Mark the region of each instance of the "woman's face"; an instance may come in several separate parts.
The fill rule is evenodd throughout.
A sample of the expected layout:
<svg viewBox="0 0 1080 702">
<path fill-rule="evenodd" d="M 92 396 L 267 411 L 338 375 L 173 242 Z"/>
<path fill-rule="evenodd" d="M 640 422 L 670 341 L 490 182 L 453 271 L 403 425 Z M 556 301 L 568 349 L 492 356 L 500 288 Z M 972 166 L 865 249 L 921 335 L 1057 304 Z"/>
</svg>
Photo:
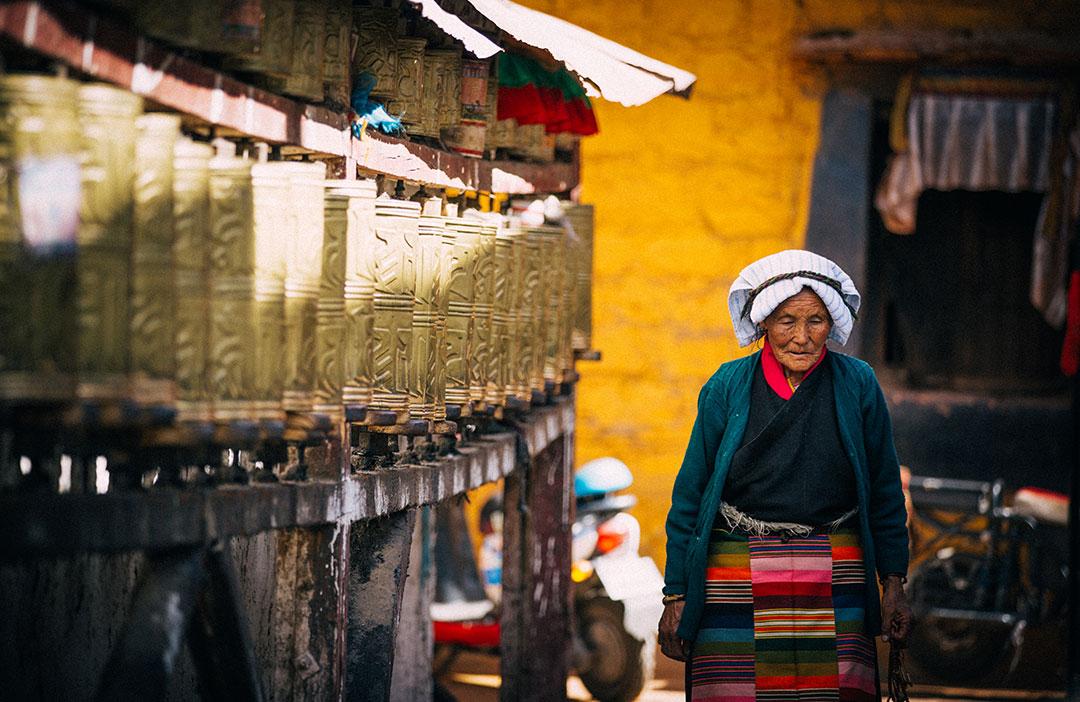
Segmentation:
<svg viewBox="0 0 1080 702">
<path fill-rule="evenodd" d="M 779 363 L 788 371 L 795 374 L 804 374 L 814 365 L 820 356 L 832 327 L 832 320 L 822 300 L 811 289 L 805 288 L 781 304 L 762 324 L 765 329 L 767 338 Z"/>
</svg>

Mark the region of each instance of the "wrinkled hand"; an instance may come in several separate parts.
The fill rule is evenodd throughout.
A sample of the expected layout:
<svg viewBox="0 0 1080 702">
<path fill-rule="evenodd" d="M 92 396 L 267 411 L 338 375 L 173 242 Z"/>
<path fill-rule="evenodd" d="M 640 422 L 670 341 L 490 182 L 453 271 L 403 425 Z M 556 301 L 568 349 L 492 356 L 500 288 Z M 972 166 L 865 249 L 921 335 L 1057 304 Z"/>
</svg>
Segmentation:
<svg viewBox="0 0 1080 702">
<path fill-rule="evenodd" d="M 690 654 L 690 643 L 676 634 L 686 601 L 676 601 L 666 604 L 658 628 L 659 633 L 658 640 L 662 653 L 669 658 L 679 661 L 685 661 Z"/>
<path fill-rule="evenodd" d="M 901 579 L 895 576 L 891 576 L 886 579 L 883 587 L 882 602 L 882 640 L 891 641 L 902 647 L 906 644 L 913 625 L 913 614 L 902 585 Z"/>
</svg>

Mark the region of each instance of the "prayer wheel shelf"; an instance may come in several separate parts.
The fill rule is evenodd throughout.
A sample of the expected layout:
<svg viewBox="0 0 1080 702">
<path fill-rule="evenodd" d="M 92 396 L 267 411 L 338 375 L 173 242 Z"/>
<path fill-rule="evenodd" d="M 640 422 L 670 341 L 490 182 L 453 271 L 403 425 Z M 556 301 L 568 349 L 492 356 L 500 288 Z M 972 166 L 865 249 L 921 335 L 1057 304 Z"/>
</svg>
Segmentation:
<svg viewBox="0 0 1080 702">
<path fill-rule="evenodd" d="M 307 99 L 321 91 L 324 84 L 285 77 L 256 81 L 260 88 L 208 67 L 159 43 L 136 34 L 132 29 L 81 5 L 15 0 L 0 7 L 0 38 L 99 81 L 113 84 L 159 106 L 182 113 L 186 127 L 207 131 L 212 128 L 216 136 L 243 137 L 281 146 L 286 154 L 342 159 L 364 171 L 437 187 L 515 194 L 571 192 L 579 183 L 578 162 L 530 163 L 504 160 L 484 160 L 368 130 L 354 138 L 347 113 L 304 103 L 278 93 L 292 94 Z M 341 3 L 328 3 L 327 14 L 304 12 L 303 21 L 291 30 L 306 49 L 303 55 L 294 55 L 295 70 L 310 72 L 340 54 L 341 36 L 320 36 L 307 26 L 345 12 Z M 250 43 L 240 42 L 225 64 L 238 70 L 283 71 L 294 69 L 283 64 L 289 57 L 268 56 Z M 321 70 L 322 81 L 339 82 L 328 92 L 341 98 L 343 77 L 333 70 Z M 459 112 L 445 111 L 444 122 L 464 123 Z M 415 62 L 416 46 L 411 51 L 406 60 Z M 178 11 L 170 5 L 170 17 L 177 20 Z"/>
</svg>

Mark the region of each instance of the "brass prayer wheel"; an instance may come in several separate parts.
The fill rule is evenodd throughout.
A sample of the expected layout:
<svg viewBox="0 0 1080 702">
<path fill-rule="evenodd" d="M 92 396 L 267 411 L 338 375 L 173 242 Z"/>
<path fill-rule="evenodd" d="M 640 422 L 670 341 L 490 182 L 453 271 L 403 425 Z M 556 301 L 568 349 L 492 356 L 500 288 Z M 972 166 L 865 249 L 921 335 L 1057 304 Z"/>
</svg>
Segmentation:
<svg viewBox="0 0 1080 702">
<path fill-rule="evenodd" d="M 286 250 L 285 301 L 285 362 L 283 406 L 286 411 L 304 413 L 313 411 L 315 386 L 317 309 L 321 278 L 323 238 L 325 234 L 324 215 L 324 191 L 325 167 L 322 163 L 289 162 L 289 226 Z"/>
<path fill-rule="evenodd" d="M 373 248 L 375 277 L 374 308 L 375 316 L 373 358 L 374 368 L 373 409 L 397 412 L 400 421 L 408 419 L 409 395 L 408 353 L 411 346 L 412 322 L 416 276 L 415 271 L 415 252 L 418 234 L 420 207 L 418 203 L 393 199 L 384 194 L 377 198 L 375 209 L 375 239 Z"/>
<path fill-rule="evenodd" d="M 175 356 L 173 349 L 175 330 L 175 285 L 173 255 L 174 235 L 173 212 L 173 171 L 174 149 L 180 134 L 180 116 L 153 112 L 140 116 L 136 122 L 134 230 L 132 246 L 131 307 L 130 313 L 132 396 L 136 403 L 143 405 L 172 405 L 175 401 Z"/>
<path fill-rule="evenodd" d="M 541 260 L 543 267 L 544 314 L 543 318 L 544 360 L 543 375 L 545 383 L 561 383 L 563 378 L 562 351 L 561 337 L 563 326 L 562 320 L 564 313 L 563 305 L 564 299 L 563 288 L 565 276 L 565 239 L 562 228 L 550 226 L 538 227 L 541 238 Z"/>
<path fill-rule="evenodd" d="M 142 108 L 142 99 L 129 92 L 103 84 L 86 84 L 79 88 L 79 122 L 82 128 L 82 143 L 85 159 L 82 170 L 82 203 L 78 240 L 78 306 L 79 370 L 78 393 L 83 400 L 119 400 L 127 395 L 131 348 L 129 333 L 132 235 L 134 210 L 135 121 Z"/>
<path fill-rule="evenodd" d="M 549 273 L 550 262 L 545 237 L 544 227 L 531 227 L 526 230 L 531 254 L 528 269 L 529 281 L 526 286 L 531 293 L 529 309 L 531 315 L 529 332 L 527 336 L 531 345 L 529 376 L 530 391 L 545 392 L 545 363 L 547 347 L 546 323 L 550 313 L 548 307 L 548 288 L 551 284 Z"/>
<path fill-rule="evenodd" d="M 285 282 L 287 250 L 293 233 L 290 227 L 292 205 L 290 183 L 292 164 L 279 162 L 256 163 L 251 168 L 254 240 L 254 294 L 253 309 L 254 337 L 249 343 L 253 344 L 255 360 L 253 382 L 255 418 L 265 421 L 285 421 L 283 403 L 285 371 Z"/>
<path fill-rule="evenodd" d="M 351 0 L 328 0 L 326 12 L 322 78 L 326 96 L 330 99 L 345 105 L 349 104 L 350 82 L 349 62 L 351 42 L 353 9 Z"/>
<path fill-rule="evenodd" d="M 454 126 L 460 121 L 461 57 L 457 50 L 441 49 L 433 49 L 425 52 L 423 63 L 423 89 L 421 97 L 420 117 L 417 124 L 412 131 L 417 134 L 438 138 L 442 127 Z"/>
<path fill-rule="evenodd" d="M 375 180 L 327 180 L 328 192 L 348 196 L 345 254 L 344 300 L 345 326 L 344 383 L 342 394 L 345 407 L 362 408 L 372 403 L 373 376 L 374 303 L 375 281 L 374 261 L 375 233 L 375 201 L 377 190 Z"/>
<path fill-rule="evenodd" d="M 424 86 L 424 63 L 426 40 L 422 38 L 400 37 L 396 40 L 397 52 L 397 67 L 396 84 L 393 91 L 395 98 L 388 103 L 388 109 L 392 114 L 400 116 L 403 122 L 413 125 L 420 124 L 422 117 L 422 94 Z"/>
<path fill-rule="evenodd" d="M 5 187 L 0 188 L 0 330 L 0 402 L 64 401 L 74 397 L 78 337 L 72 334 L 77 325 L 76 284 L 77 259 L 75 250 L 80 208 L 80 139 L 77 107 L 77 83 L 64 79 L 32 75 L 7 75 L 0 78 L 0 161 Z"/>
<path fill-rule="evenodd" d="M 294 21 L 296 5 L 301 4 L 298 0 L 261 0 L 263 19 L 258 39 L 249 50 L 226 60 L 225 65 L 227 69 L 284 77 L 288 75 L 292 64 Z M 150 5 L 160 3 L 144 3 Z"/>
<path fill-rule="evenodd" d="M 478 249 L 475 242 L 479 235 L 479 224 L 456 217 L 446 219 L 443 237 L 444 290 L 446 295 L 446 370 L 445 397 L 448 404 L 460 406 L 465 414 L 470 410 L 470 367 L 474 360 L 472 349 L 473 309 L 475 297 L 475 276 L 474 271 Z"/>
<path fill-rule="evenodd" d="M 515 224 L 506 233 L 511 238 L 512 274 L 510 326 L 509 373 L 507 393 L 523 403 L 531 402 L 530 374 L 532 365 L 532 305 L 535 298 L 538 278 L 529 271 L 537 272 L 535 262 L 539 254 L 537 242 L 530 242 L 526 232 Z"/>
<path fill-rule="evenodd" d="M 335 181 L 325 181 L 324 237 L 322 243 L 322 264 L 317 313 L 316 362 L 316 379 L 313 411 L 330 416 L 336 427 L 344 418 L 343 396 L 346 329 L 345 302 L 344 296 L 347 258 L 347 212 L 349 204 L 349 196 L 334 192 L 332 188 Z"/>
<path fill-rule="evenodd" d="M 479 220 L 459 218 L 451 224 L 468 243 L 473 282 L 472 313 L 468 358 L 469 398 L 475 407 L 483 407 L 487 397 L 492 346 L 491 334 L 494 286 L 494 269 L 495 227 Z"/>
<path fill-rule="evenodd" d="M 574 230 L 574 255 L 578 279 L 575 287 L 574 318 L 572 337 L 572 345 L 575 350 L 590 349 L 592 344 L 592 294 L 594 235 L 594 206 L 585 204 L 573 204 L 566 208 L 567 217 Z"/>
<path fill-rule="evenodd" d="M 174 234 L 173 251 L 175 286 L 175 312 L 174 355 L 176 368 L 177 416 L 178 421 L 209 421 L 212 417 L 207 370 L 210 333 L 210 290 L 207 282 L 210 272 L 210 209 L 209 190 L 211 147 L 182 137 L 174 145 L 173 180 L 173 222 Z"/>
<path fill-rule="evenodd" d="M 501 226 L 497 231 L 495 241 L 493 275 L 492 342 L 489 357 L 488 384 L 486 399 L 488 403 L 498 406 L 504 406 L 510 381 L 511 350 L 513 335 L 510 323 L 513 300 L 513 282 L 512 275 L 513 253 L 513 235 L 510 229 Z"/>
<path fill-rule="evenodd" d="M 210 315 L 211 327 L 208 365 L 214 421 L 253 420 L 256 416 L 256 392 L 254 383 L 256 365 L 254 315 L 254 283 L 255 263 L 251 168 L 252 164 L 248 160 L 220 154 L 210 161 L 211 283 Z"/>
<path fill-rule="evenodd" d="M 420 217 L 415 258 L 416 276 L 412 330 L 412 347 L 409 358 L 410 376 L 410 414 L 411 418 L 436 419 L 436 409 L 441 403 L 445 419 L 445 391 L 440 392 L 437 387 L 440 356 L 438 348 L 440 333 L 440 309 L 444 295 L 441 289 L 442 238 L 446 223 L 440 215 L 426 214 Z"/>
<path fill-rule="evenodd" d="M 320 101 L 324 98 L 323 80 L 324 58 L 324 44 L 326 37 L 326 18 L 327 0 L 299 0 L 294 7 L 291 44 L 291 54 L 289 59 L 287 75 L 282 78 L 272 78 L 267 82 L 271 89 L 306 100 Z"/>
<path fill-rule="evenodd" d="M 363 72 L 370 73 L 376 80 L 372 95 L 387 100 L 395 98 L 398 71 L 397 64 L 397 29 L 399 21 L 398 9 L 381 7 L 365 7 L 355 7 L 353 18 L 358 38 L 352 72 L 354 82 Z"/>
</svg>

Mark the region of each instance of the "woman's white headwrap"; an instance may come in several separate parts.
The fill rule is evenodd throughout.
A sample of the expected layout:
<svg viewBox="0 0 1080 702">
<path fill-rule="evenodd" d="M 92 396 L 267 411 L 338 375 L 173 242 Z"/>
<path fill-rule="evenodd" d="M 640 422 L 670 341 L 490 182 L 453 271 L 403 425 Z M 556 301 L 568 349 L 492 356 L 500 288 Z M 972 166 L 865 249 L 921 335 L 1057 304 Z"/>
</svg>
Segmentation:
<svg viewBox="0 0 1080 702">
<path fill-rule="evenodd" d="M 834 262 L 817 254 L 803 250 L 788 250 L 764 257 L 744 268 L 730 288 L 728 300 L 730 314 L 740 346 L 747 346 L 765 333 L 758 325 L 785 301 L 806 287 L 810 288 L 821 298 L 832 318 L 833 324 L 829 337 L 842 345 L 848 340 L 861 300 L 860 295 L 850 277 Z"/>
</svg>

